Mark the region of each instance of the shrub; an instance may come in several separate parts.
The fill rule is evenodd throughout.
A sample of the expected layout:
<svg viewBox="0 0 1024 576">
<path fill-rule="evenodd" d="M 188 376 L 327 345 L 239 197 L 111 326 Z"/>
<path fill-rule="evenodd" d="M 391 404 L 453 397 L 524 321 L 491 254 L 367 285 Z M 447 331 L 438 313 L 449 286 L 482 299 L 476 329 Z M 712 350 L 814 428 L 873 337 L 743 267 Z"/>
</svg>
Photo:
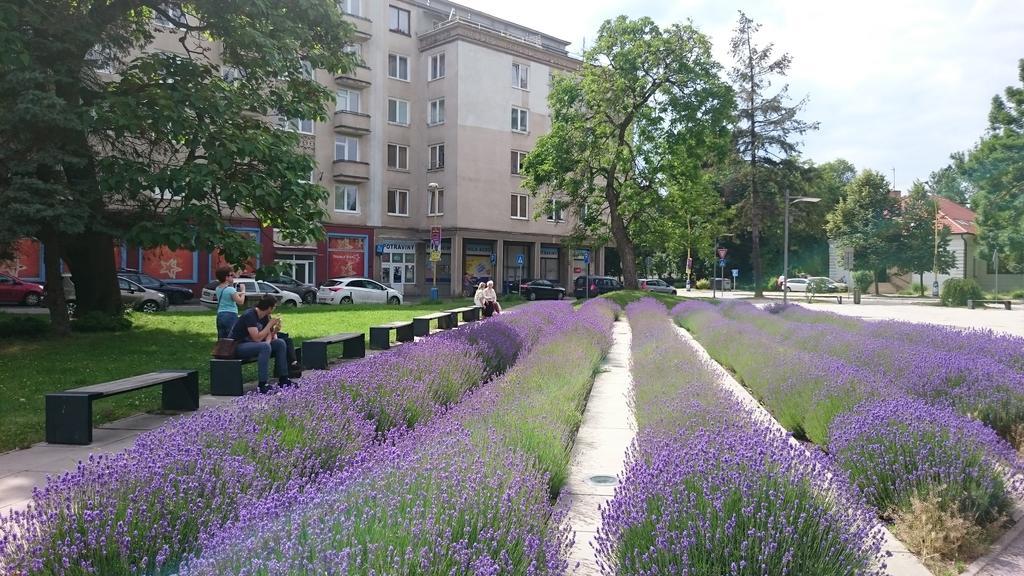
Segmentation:
<svg viewBox="0 0 1024 576">
<path fill-rule="evenodd" d="M 112 316 L 99 311 L 92 311 L 76 317 L 71 323 L 71 327 L 73 331 L 86 333 L 107 332 L 120 332 L 132 329 L 132 321 L 130 317 L 126 315 Z"/>
<path fill-rule="evenodd" d="M 964 279 L 952 278 L 947 280 L 943 284 L 941 294 L 941 303 L 945 306 L 966 306 L 968 300 L 977 300 L 985 298 L 980 287 L 974 279 Z"/>
<path fill-rule="evenodd" d="M 1020 290 L 1014 290 L 1011 294 L 1011 298 L 1018 299 L 1024 299 L 1024 289 Z"/>
<path fill-rule="evenodd" d="M 853 283 L 859 292 L 863 293 L 867 291 L 870 286 L 874 281 L 874 277 L 872 273 L 868 271 L 861 270 L 853 272 Z"/>
<path fill-rule="evenodd" d="M 711 288 L 711 282 L 707 279 L 703 279 L 703 278 L 696 281 L 695 287 L 702 290 Z"/>
<path fill-rule="evenodd" d="M 0 338 L 29 338 L 42 336 L 48 334 L 51 326 L 47 318 L 43 317 L 33 316 L 19 314 L 17 315 L 6 315 L 0 316 Z"/>
</svg>

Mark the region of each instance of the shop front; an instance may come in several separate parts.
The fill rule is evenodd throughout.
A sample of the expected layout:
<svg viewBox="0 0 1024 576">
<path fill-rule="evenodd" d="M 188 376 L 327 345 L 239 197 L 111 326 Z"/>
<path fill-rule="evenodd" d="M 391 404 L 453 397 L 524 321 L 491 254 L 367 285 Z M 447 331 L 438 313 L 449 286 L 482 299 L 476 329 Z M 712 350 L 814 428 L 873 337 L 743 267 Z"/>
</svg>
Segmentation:
<svg viewBox="0 0 1024 576">
<path fill-rule="evenodd" d="M 463 270 L 470 276 L 473 283 L 485 282 L 494 279 L 496 258 L 495 242 L 490 240 L 468 240 L 464 240 Z"/>
<path fill-rule="evenodd" d="M 443 238 L 441 242 L 440 258 L 436 263 L 431 261 L 429 257 L 429 252 L 425 250 L 423 254 L 423 259 L 424 271 L 422 275 L 425 280 L 425 287 L 421 293 L 426 294 L 435 284 L 434 280 L 435 270 L 437 278 L 436 284 L 441 294 L 447 293 L 451 290 L 452 274 L 452 252 L 451 248 L 452 240 L 449 238 Z"/>
<path fill-rule="evenodd" d="M 557 284 L 561 284 L 560 263 L 560 247 L 557 245 L 541 244 L 540 249 L 540 265 L 539 278 L 547 280 Z"/>
<path fill-rule="evenodd" d="M 519 283 L 525 279 L 532 279 L 534 272 L 531 252 L 534 244 L 505 241 L 503 247 L 503 278 L 510 290 L 518 290 Z"/>
<path fill-rule="evenodd" d="M 418 292 L 415 288 L 418 279 L 417 268 L 417 242 L 412 240 L 382 239 L 376 245 L 376 251 L 380 259 L 380 281 L 403 294 Z"/>
</svg>

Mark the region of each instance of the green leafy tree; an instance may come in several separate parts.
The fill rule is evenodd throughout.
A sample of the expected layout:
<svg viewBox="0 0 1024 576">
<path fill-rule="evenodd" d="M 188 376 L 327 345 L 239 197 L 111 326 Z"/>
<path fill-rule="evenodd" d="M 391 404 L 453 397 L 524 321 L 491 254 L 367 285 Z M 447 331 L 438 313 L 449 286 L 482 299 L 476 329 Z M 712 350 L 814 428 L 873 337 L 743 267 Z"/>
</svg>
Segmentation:
<svg viewBox="0 0 1024 576">
<path fill-rule="evenodd" d="M 549 99 L 553 123 L 549 133 L 541 137 L 523 164 L 524 187 L 547 202 L 553 198 L 577 216 L 576 233 L 582 237 L 615 239 L 626 287 L 637 288 L 636 238 L 643 226 L 664 221 L 657 208 L 670 182 L 700 180 L 705 164 L 726 151 L 733 102 L 731 89 L 718 78 L 719 66 L 712 57 L 710 41 L 691 25 L 676 24 L 661 30 L 649 17 L 631 20 L 623 15 L 602 25 L 595 44 L 584 53 L 581 71 L 554 77 Z"/>
<path fill-rule="evenodd" d="M 931 173 L 927 185 L 929 193 L 944 197 L 961 205 L 966 206 L 970 205 L 973 188 L 964 172 L 966 161 L 966 155 L 962 152 L 956 152 L 950 156 L 951 163 L 944 167 Z"/>
<path fill-rule="evenodd" d="M 799 145 L 792 139 L 818 127 L 817 123 L 802 122 L 797 115 L 807 102 L 806 98 L 791 106 L 786 106 L 788 99 L 788 86 L 783 86 L 777 93 L 769 94 L 773 77 L 785 75 L 791 64 L 791 58 L 787 53 L 775 58 L 773 43 L 762 48 L 755 45 L 754 37 L 761 27 L 741 11 L 736 29 L 730 43 L 730 53 L 734 60 L 734 65 L 729 74 L 736 92 L 739 110 L 735 136 L 738 153 L 748 163 L 749 195 L 749 216 L 751 240 L 751 256 L 756 296 L 761 296 L 763 291 L 762 281 L 763 269 L 760 243 L 762 222 L 761 211 L 760 180 L 781 161 L 796 153 Z"/>
<path fill-rule="evenodd" d="M 884 269 L 896 264 L 901 229 L 900 222 L 900 199 L 890 194 L 890 187 L 887 178 L 877 171 L 864 170 L 846 187 L 845 196 L 827 216 L 825 228 L 829 238 L 835 240 L 841 249 L 852 248 L 854 252 L 854 263 L 845 263 L 859 270 L 870 270 L 875 280 L 876 295 L 878 293 L 877 270 Z"/>
<path fill-rule="evenodd" d="M 242 263 L 257 253 L 258 245 L 226 227 L 225 216 L 252 216 L 293 240 L 319 236 L 326 190 L 308 181 L 315 164 L 300 148 L 297 134 L 275 128 L 267 117 L 323 119 L 332 93 L 309 76 L 309 67 L 341 72 L 354 62 L 342 49 L 352 32 L 332 0 L 295 0 L 288 2 L 225 2 L 221 0 L 119 0 L 99 1 L 27 0 L 5 3 L 0 18 L 0 37 L 6 42 L 0 66 L 0 194 L 0 247 L 28 235 L 44 242 L 46 275 L 59 283 L 61 258 L 74 273 L 78 310 L 117 313 L 120 307 L 112 249 L 115 240 L 151 247 L 220 249 L 231 262 Z M 67 331 L 62 290 L 49 290 L 50 317 L 59 331 Z M 222 62 L 237 73 L 222 78 Z M 169 50 L 144 50 L 156 41 Z"/>
<path fill-rule="evenodd" d="M 1011 270 L 1024 269 L 1024 58 L 1018 63 L 1018 76 L 1021 86 L 1010 86 L 1005 89 L 1004 96 L 995 95 L 992 100 L 987 133 L 976 147 L 969 152 L 965 167 L 965 173 L 976 191 L 971 198 L 972 207 L 978 215 L 977 221 L 982 258 L 989 259 L 994 252 L 998 252 L 1000 260 L 1006 263 Z"/>
<path fill-rule="evenodd" d="M 935 197 L 929 195 L 924 185 L 915 181 L 908 196 L 903 203 L 900 223 L 901 227 L 901 235 L 896 265 L 901 271 L 915 273 L 919 276 L 922 297 L 924 293 L 924 284 L 923 275 L 925 271 L 949 272 L 955 265 L 955 256 L 949 248 L 951 238 L 949 229 L 945 227 L 937 227 L 938 202 Z"/>
</svg>

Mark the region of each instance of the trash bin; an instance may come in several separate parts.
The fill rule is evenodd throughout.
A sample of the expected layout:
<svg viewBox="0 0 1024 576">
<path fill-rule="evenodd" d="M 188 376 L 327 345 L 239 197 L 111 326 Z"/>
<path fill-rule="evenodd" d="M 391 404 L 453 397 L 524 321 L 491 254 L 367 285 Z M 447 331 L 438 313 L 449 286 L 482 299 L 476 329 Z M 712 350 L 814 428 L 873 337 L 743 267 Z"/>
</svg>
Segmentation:
<svg viewBox="0 0 1024 576">
<path fill-rule="evenodd" d="M 732 289 L 732 284 L 731 279 L 727 278 L 713 278 L 714 288 L 721 291 L 727 291 Z"/>
<path fill-rule="evenodd" d="M 859 289 L 855 287 L 853 291 L 853 300 L 854 304 L 860 304 L 861 300 L 861 295 Z"/>
</svg>

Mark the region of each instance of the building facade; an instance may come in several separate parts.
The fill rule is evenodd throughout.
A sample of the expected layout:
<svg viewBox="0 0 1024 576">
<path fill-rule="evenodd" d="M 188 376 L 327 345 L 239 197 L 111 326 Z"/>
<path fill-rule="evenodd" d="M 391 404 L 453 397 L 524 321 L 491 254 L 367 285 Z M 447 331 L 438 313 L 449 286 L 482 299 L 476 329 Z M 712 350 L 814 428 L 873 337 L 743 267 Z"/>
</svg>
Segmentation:
<svg viewBox="0 0 1024 576">
<path fill-rule="evenodd" d="M 286 243 L 275 230 L 264 228 L 244 214 L 224 215 L 234 227 L 252 235 L 261 245 L 260 257 L 249 266 L 278 262 L 300 281 L 317 284 L 333 277 L 358 275 L 376 278 L 411 296 L 426 295 L 435 284 L 442 294 L 460 294 L 465 273 L 475 281 L 515 282 L 524 278 L 547 278 L 569 287 L 577 275 L 602 273 L 604 251 L 561 244 L 573 225 L 568 216 L 538 205 L 521 186 L 520 162 L 550 126 L 547 98 L 552 74 L 575 71 L 581 63 L 567 54 L 567 42 L 460 5 L 442 0 L 342 0 L 338 5 L 357 29 L 351 49 L 362 63 L 351 72 L 335 76 L 321 69 L 309 73 L 337 94 L 327 122 L 292 120 L 286 128 L 300 133 L 301 147 L 315 157 L 318 168 L 310 177 L 329 191 L 324 241 L 300 245 Z M 221 261 L 216 253 L 114 246 L 117 265 L 140 269 L 158 278 L 198 288 L 212 279 L 212 272 Z M 42 280 L 41 247 L 28 238 L 19 245 L 19 259 L 4 266 L 24 277 Z M 166 34 L 158 34 L 153 49 L 178 51 L 172 25 Z M 440 228 L 441 260 L 432 263 L 429 253 L 431 234 Z"/>
</svg>

